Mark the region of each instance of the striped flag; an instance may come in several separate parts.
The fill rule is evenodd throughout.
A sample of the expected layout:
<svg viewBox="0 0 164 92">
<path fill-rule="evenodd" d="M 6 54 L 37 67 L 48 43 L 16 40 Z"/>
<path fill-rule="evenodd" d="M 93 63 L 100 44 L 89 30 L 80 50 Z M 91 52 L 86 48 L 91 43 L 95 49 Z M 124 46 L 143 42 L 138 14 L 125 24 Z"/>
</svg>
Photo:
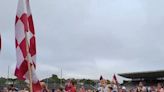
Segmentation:
<svg viewBox="0 0 164 92">
<path fill-rule="evenodd" d="M 102 74 L 100 77 L 100 80 L 103 80 Z"/>
<path fill-rule="evenodd" d="M 112 81 L 114 84 L 118 84 L 118 81 L 116 76 L 115 75 L 114 73 Z"/>
<path fill-rule="evenodd" d="M 29 77 L 30 79 L 29 75 L 28 62 L 30 62 L 31 68 L 31 74 L 33 86 L 33 92 L 40 92 L 41 88 L 40 83 L 37 77 L 35 72 L 36 66 L 36 51 L 35 34 L 33 22 L 32 16 L 29 3 L 29 0 L 19 0 L 17 9 L 17 13 L 15 23 L 15 37 L 16 49 L 17 61 L 15 73 L 15 77 L 16 75 L 18 79 L 23 80 L 30 80 Z"/>
</svg>

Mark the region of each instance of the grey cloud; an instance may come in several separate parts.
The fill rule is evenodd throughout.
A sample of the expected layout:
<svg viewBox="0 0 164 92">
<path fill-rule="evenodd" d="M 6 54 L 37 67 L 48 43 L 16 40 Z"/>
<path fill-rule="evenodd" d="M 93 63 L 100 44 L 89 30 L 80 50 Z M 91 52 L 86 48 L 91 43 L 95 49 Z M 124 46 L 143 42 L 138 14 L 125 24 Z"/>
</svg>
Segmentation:
<svg viewBox="0 0 164 92">
<path fill-rule="evenodd" d="M 163 37 L 164 31 L 164 26 L 163 28 L 164 20 L 163 1 L 161 0 L 156 1 L 152 0 L 95 0 L 49 0 L 48 2 L 44 0 L 34 0 L 36 1 L 31 1 L 31 5 L 33 14 L 36 32 L 37 42 L 37 60 L 38 68 L 37 72 L 41 77 L 41 78 L 49 76 L 53 73 L 60 75 L 60 68 L 63 68 L 64 76 L 65 78 L 72 77 L 82 78 L 84 77 L 97 79 L 101 74 L 110 79 L 113 73 L 141 71 L 154 70 L 163 69 L 164 43 Z M 7 70 L 5 66 L 16 61 L 15 57 L 14 32 L 14 18 L 16 10 L 16 2 L 12 1 L 9 3 L 11 8 L 7 8 L 4 4 L 8 4 L 9 0 L 3 0 L 4 5 L 0 6 L 0 10 L 4 13 L 0 16 L 0 27 L 2 30 L 0 31 L 4 40 L 4 47 L 1 53 L 0 58 L 0 66 Z M 48 73 L 43 77 L 43 73 Z M 4 72 L 0 72 L 1 76 Z M 6 12 L 3 8 L 7 9 Z"/>
</svg>

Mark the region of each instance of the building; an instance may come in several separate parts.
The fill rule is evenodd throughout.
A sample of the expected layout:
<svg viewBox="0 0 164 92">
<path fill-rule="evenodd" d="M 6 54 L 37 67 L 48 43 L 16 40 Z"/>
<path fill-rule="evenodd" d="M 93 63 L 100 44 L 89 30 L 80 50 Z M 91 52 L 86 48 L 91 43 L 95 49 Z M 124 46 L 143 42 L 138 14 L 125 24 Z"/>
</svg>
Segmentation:
<svg viewBox="0 0 164 92">
<path fill-rule="evenodd" d="M 118 74 L 119 76 L 130 79 L 131 80 L 125 80 L 123 81 L 123 85 L 124 85 L 130 88 L 135 87 L 137 86 L 140 81 L 142 81 L 143 82 L 145 86 L 149 86 L 156 85 L 158 83 L 164 84 L 164 70 L 160 70 L 156 71 L 149 71 L 139 72 L 125 73 Z"/>
</svg>

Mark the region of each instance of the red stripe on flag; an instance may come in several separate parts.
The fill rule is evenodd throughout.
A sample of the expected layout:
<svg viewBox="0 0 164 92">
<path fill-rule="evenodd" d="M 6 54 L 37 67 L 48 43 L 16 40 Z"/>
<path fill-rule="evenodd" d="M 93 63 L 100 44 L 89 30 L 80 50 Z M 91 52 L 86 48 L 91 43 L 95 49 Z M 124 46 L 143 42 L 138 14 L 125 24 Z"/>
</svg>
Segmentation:
<svg viewBox="0 0 164 92">
<path fill-rule="evenodd" d="M 27 55 L 26 46 L 26 42 L 25 37 L 19 45 L 20 48 L 24 57 L 25 59 Z"/>
<path fill-rule="evenodd" d="M 31 32 L 31 33 L 35 34 L 33 21 L 32 15 L 31 14 L 28 18 L 29 24 L 29 28 Z"/>
<path fill-rule="evenodd" d="M 20 19 L 24 25 L 24 30 L 27 31 L 28 31 L 28 19 L 27 14 L 24 13 L 24 15 L 23 13 Z"/>
<path fill-rule="evenodd" d="M 24 60 L 20 67 L 18 68 L 16 68 L 15 72 L 15 76 L 17 76 L 17 78 L 21 80 L 25 80 L 24 76 L 28 70 L 28 61 Z"/>
<path fill-rule="evenodd" d="M 36 54 L 36 50 L 35 37 L 33 36 L 30 40 L 30 45 L 29 52 L 31 53 L 31 57 L 32 56 Z"/>
<path fill-rule="evenodd" d="M 114 73 L 113 77 L 113 81 L 115 84 L 119 84 L 118 83 L 117 79 Z"/>
<path fill-rule="evenodd" d="M 19 18 L 20 17 L 16 16 L 15 23 L 16 24 L 18 22 Z"/>
<path fill-rule="evenodd" d="M 18 45 L 18 42 L 15 38 L 15 46 L 17 49 Z"/>
</svg>

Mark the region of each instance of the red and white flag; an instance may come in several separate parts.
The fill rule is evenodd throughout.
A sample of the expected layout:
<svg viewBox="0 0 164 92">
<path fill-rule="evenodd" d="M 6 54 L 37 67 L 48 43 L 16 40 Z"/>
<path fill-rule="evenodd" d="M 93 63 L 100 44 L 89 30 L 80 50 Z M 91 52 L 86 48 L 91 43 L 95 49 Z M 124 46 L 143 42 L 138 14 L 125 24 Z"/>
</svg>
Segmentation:
<svg viewBox="0 0 164 92">
<path fill-rule="evenodd" d="M 116 76 L 115 75 L 114 73 L 112 81 L 114 84 L 118 84 L 118 81 Z"/>
<path fill-rule="evenodd" d="M 100 80 L 103 80 L 102 74 L 100 77 Z"/>
<path fill-rule="evenodd" d="M 35 34 L 33 22 L 32 16 L 29 3 L 29 0 L 19 0 L 18 4 L 16 17 L 15 24 L 15 31 L 16 49 L 17 61 L 15 73 L 15 77 L 16 75 L 18 79 L 23 80 L 29 80 L 30 77 L 29 76 L 28 62 L 30 62 L 31 68 L 31 74 L 33 86 L 33 92 L 40 92 L 41 88 L 40 83 L 37 77 L 35 72 L 36 66 L 36 51 Z"/>
</svg>

